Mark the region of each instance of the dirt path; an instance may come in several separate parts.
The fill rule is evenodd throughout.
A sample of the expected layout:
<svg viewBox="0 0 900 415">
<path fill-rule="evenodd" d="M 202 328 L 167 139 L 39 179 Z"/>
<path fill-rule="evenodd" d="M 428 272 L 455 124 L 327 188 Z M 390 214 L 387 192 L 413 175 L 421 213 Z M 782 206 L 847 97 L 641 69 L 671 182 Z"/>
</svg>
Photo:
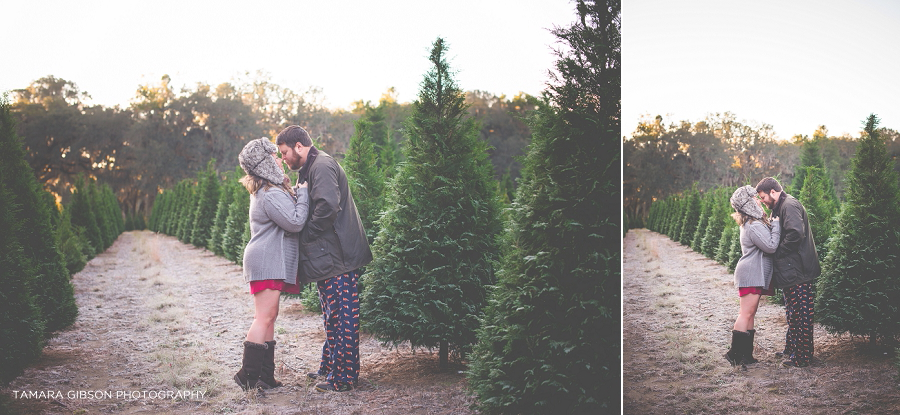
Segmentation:
<svg viewBox="0 0 900 415">
<path fill-rule="evenodd" d="M 761 361 L 745 370 L 731 367 L 723 357 L 730 344 L 730 331 L 738 311 L 738 300 L 731 275 L 726 268 L 659 234 L 643 229 L 629 231 L 624 241 L 623 270 L 624 414 L 900 414 L 900 388 L 897 369 L 892 363 L 893 353 L 885 348 L 870 349 L 865 340 L 830 335 L 816 324 L 814 337 L 817 364 L 805 369 L 785 368 L 774 354 L 783 347 L 786 328 L 783 308 L 776 304 L 761 303 L 756 320 L 756 348 L 753 356 Z"/>
<path fill-rule="evenodd" d="M 465 394 L 463 367 L 457 367 L 447 373 L 437 373 L 437 355 L 424 351 L 412 352 L 408 347 L 388 351 L 368 335 L 361 336 L 361 387 L 348 393 L 316 393 L 304 374 L 317 368 L 324 337 L 320 315 L 303 312 L 298 300 L 283 298 L 276 327 L 278 378 L 287 385 L 260 395 L 242 392 L 231 379 L 240 366 L 243 339 L 253 317 L 253 304 L 242 278 L 240 267 L 205 250 L 180 243 L 174 238 L 145 231 L 123 233 L 110 249 L 94 258 L 73 280 L 80 313 L 76 323 L 49 340 L 40 360 L 2 390 L 7 408 L 22 413 L 48 414 L 111 413 L 235 413 L 258 414 L 468 414 L 471 398 Z"/>
</svg>

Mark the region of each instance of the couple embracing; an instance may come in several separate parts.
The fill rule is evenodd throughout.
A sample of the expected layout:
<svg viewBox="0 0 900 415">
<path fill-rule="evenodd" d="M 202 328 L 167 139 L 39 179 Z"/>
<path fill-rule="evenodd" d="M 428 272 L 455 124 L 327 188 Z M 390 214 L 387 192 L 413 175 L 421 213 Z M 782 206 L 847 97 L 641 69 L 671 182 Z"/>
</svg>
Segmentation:
<svg viewBox="0 0 900 415">
<path fill-rule="evenodd" d="M 761 180 L 755 187 L 747 185 L 737 189 L 729 200 L 735 212 L 732 216 L 740 226 L 740 241 L 742 253 L 734 272 L 735 282 L 740 299 L 740 311 L 733 328 L 731 348 L 726 354 L 726 359 L 733 365 L 745 365 L 759 362 L 752 356 L 755 335 L 754 320 L 761 295 L 773 295 L 775 287 L 783 290 L 786 316 L 788 327 L 783 351 L 776 353 L 777 357 L 785 357 L 784 365 L 790 367 L 805 367 L 809 365 L 813 356 L 813 287 L 820 272 L 820 266 L 806 210 L 799 201 L 785 192 L 778 181 L 771 177 Z M 771 219 L 762 208 L 761 203 L 765 203 L 772 212 Z"/>
<path fill-rule="evenodd" d="M 246 174 L 240 181 L 251 195 L 249 214 L 251 237 L 243 254 L 243 275 L 254 298 L 255 317 L 245 339 L 242 366 L 233 379 L 245 390 L 274 388 L 283 384 L 275 379 L 275 349 L 274 330 L 281 293 L 299 294 L 301 284 L 316 282 L 323 315 L 326 338 L 318 371 L 306 375 L 320 381 L 315 390 L 341 392 L 353 389 L 359 377 L 359 303 L 357 287 L 360 269 L 373 259 L 343 168 L 330 155 L 315 148 L 308 133 L 300 126 L 290 126 L 279 132 L 274 145 L 265 137 L 250 141 L 239 154 L 239 162 Z M 293 187 L 283 171 L 282 163 L 299 173 L 298 181 Z M 283 159 L 277 158 L 276 151 L 281 151 Z"/>
</svg>

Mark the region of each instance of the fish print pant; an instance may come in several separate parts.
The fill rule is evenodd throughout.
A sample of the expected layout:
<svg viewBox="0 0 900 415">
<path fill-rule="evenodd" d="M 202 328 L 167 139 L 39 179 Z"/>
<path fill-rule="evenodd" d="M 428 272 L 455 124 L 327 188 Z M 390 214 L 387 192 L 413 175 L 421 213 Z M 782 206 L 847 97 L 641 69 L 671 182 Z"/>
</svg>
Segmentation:
<svg viewBox="0 0 900 415">
<path fill-rule="evenodd" d="M 786 317 L 788 324 L 788 329 L 786 336 L 785 356 L 790 358 L 794 363 L 802 365 L 809 364 L 813 356 L 813 327 L 814 307 L 812 289 L 812 283 L 805 283 L 783 289 Z"/>
<path fill-rule="evenodd" d="M 354 385 L 358 379 L 360 369 L 359 352 L 359 302 L 357 286 L 359 271 L 355 270 L 348 273 L 317 282 L 318 293 L 323 316 L 326 339 L 323 345 L 319 374 L 327 375 L 326 380 L 333 385 L 345 384 Z"/>
</svg>

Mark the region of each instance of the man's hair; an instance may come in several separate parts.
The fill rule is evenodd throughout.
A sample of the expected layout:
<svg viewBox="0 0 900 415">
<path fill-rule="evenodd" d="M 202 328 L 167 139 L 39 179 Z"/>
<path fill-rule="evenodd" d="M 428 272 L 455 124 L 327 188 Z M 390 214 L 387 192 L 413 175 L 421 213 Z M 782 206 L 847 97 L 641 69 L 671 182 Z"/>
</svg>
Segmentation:
<svg viewBox="0 0 900 415">
<path fill-rule="evenodd" d="M 782 192 L 783 188 L 777 180 L 771 177 L 766 177 L 757 184 L 755 188 L 757 193 L 762 192 L 769 194 L 773 189 L 777 192 Z"/>
<path fill-rule="evenodd" d="M 312 146 L 312 141 L 306 130 L 299 126 L 295 125 L 291 125 L 282 130 L 277 136 L 276 141 L 276 145 L 280 145 L 284 144 L 292 148 L 299 142 L 302 146 L 307 147 Z"/>
</svg>

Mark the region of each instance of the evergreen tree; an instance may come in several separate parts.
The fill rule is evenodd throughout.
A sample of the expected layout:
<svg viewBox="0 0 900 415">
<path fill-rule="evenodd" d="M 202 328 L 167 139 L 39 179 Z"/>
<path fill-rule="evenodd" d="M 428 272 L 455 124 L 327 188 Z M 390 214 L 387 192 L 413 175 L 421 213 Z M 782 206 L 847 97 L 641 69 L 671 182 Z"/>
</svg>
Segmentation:
<svg viewBox="0 0 900 415">
<path fill-rule="evenodd" d="M 209 160 L 206 169 L 198 173 L 198 183 L 196 208 L 193 213 L 192 234 L 190 240 L 193 245 L 202 248 L 207 248 L 210 237 L 210 233 L 213 228 L 219 194 L 220 180 L 215 169 L 215 158 Z"/>
<path fill-rule="evenodd" d="M 138 212 L 135 216 L 134 223 L 135 230 L 143 230 L 147 229 L 146 220 L 145 222 L 144 216 L 142 213 Z"/>
<path fill-rule="evenodd" d="M 22 269 L 27 273 L 32 273 L 32 277 L 19 273 L 19 277 L 34 284 L 26 287 L 34 298 L 34 303 L 40 311 L 40 316 L 48 332 L 59 330 L 74 322 L 78 311 L 74 296 L 74 291 L 57 245 L 55 234 L 51 228 L 51 214 L 47 205 L 42 199 L 43 192 L 25 158 L 25 151 L 21 139 L 16 133 L 8 102 L 4 99 L 0 99 L 0 149 L 0 178 L 5 185 L 8 192 L 16 196 L 15 205 L 10 204 L 10 209 L 19 208 L 15 220 L 20 224 L 19 231 L 13 236 L 17 239 L 30 266 Z M 9 287 L 3 286 L 4 291 L 16 296 L 15 291 L 7 291 Z M 10 242 L 11 249 L 15 245 Z M 7 228 L 1 228 L 5 233 Z"/>
<path fill-rule="evenodd" d="M 700 203 L 700 211 L 696 228 L 690 244 L 691 248 L 696 252 L 701 252 L 702 242 L 706 232 L 715 201 L 714 198 L 715 194 L 714 191 L 707 191 L 701 196 Z"/>
<path fill-rule="evenodd" d="M 728 261 L 726 264 L 728 268 L 729 272 L 733 272 L 735 269 L 738 261 L 742 255 L 742 249 L 740 241 L 740 226 L 736 225 L 735 229 L 731 235 L 730 246 L 728 256 Z"/>
<path fill-rule="evenodd" d="M 720 236 L 716 251 L 715 260 L 720 264 L 728 266 L 734 234 L 735 233 L 740 231 L 736 223 L 732 219 L 731 221 L 726 223 Z"/>
<path fill-rule="evenodd" d="M 900 274 L 898 270 L 898 221 L 900 217 L 900 204 L 898 198 L 898 179 L 884 142 L 879 136 L 876 129 L 879 121 L 874 114 L 868 117 L 847 177 L 846 200 L 838 217 L 836 229 L 828 246 L 828 252 L 817 285 L 816 318 L 829 332 L 869 336 L 872 343 L 876 343 L 878 337 L 890 339 L 900 334 L 900 308 L 896 300 L 900 294 Z"/>
<path fill-rule="evenodd" d="M 70 207 L 71 211 L 72 223 L 85 229 L 85 234 L 93 249 L 89 255 L 89 259 L 93 257 L 104 250 L 102 235 L 90 202 L 90 191 L 83 175 L 78 175 L 75 181 L 75 190 L 73 194 Z"/>
<path fill-rule="evenodd" d="M 0 230 L 0 253 L 0 284 L 3 288 L 0 292 L 0 366 L 0 383 L 5 384 L 22 373 L 23 369 L 40 355 L 44 338 L 44 323 L 31 289 L 36 285 L 34 268 L 17 236 L 22 232 L 20 218 L 23 212 L 16 202 L 16 195 L 7 189 L 6 182 L 8 174 L 0 168 Z"/>
<path fill-rule="evenodd" d="M 368 137 L 371 141 L 373 145 L 373 149 L 378 170 L 388 177 L 392 177 L 400 151 L 397 143 L 394 139 L 385 114 L 385 107 L 386 103 L 383 101 L 376 107 L 367 106 L 363 119 L 369 122 L 368 131 Z"/>
<path fill-rule="evenodd" d="M 814 167 L 807 167 L 804 185 L 798 199 L 806 209 L 815 244 L 820 260 L 824 260 L 828 251 L 826 242 L 831 235 L 834 224 L 834 218 L 837 212 L 838 201 L 833 199 L 834 189 L 830 176 L 824 168 Z"/>
<path fill-rule="evenodd" d="M 213 225 L 207 247 L 218 256 L 224 256 L 224 252 L 222 242 L 226 227 L 226 221 L 230 206 L 234 199 L 235 188 L 240 185 L 237 181 L 242 171 L 237 167 L 235 171 L 230 173 L 226 178 L 221 187 Z"/>
<path fill-rule="evenodd" d="M 673 211 L 673 215 L 671 218 L 671 222 L 669 230 L 667 234 L 671 240 L 678 242 L 684 225 L 684 218 L 688 210 L 690 203 L 689 204 L 690 196 L 690 190 L 681 195 L 678 199 L 677 205 Z"/>
<path fill-rule="evenodd" d="M 825 168 L 824 161 L 821 155 L 821 142 L 825 137 L 816 135 L 812 140 L 804 139 L 801 147 L 800 162 L 800 167 L 796 169 L 795 176 L 791 187 L 793 191 L 799 194 L 803 187 L 807 173 L 807 167 Z"/>
<path fill-rule="evenodd" d="M 550 88 L 532 121 L 533 140 L 528 149 L 506 239 L 501 269 L 479 332 L 479 341 L 470 366 L 469 379 L 483 413 L 618 413 L 621 399 L 620 230 L 621 204 L 608 202 L 620 196 L 620 2 L 578 1 L 578 20 L 571 28 L 554 31 L 572 47 L 556 64 L 563 82 Z"/>
<path fill-rule="evenodd" d="M 177 226 L 175 235 L 182 243 L 190 243 L 190 239 L 192 234 L 192 228 L 194 221 L 194 215 L 196 211 L 198 199 L 197 196 L 197 184 L 191 180 L 185 179 L 185 186 L 183 190 L 182 198 L 177 207 L 178 211 L 176 216 Z"/>
<path fill-rule="evenodd" d="M 682 216 L 682 224 L 678 236 L 675 240 L 684 245 L 690 245 L 697 227 L 701 205 L 701 195 L 695 182 L 686 199 L 686 205 L 685 210 Z"/>
<path fill-rule="evenodd" d="M 98 183 L 92 179 L 88 179 L 87 184 L 89 202 L 100 232 L 101 242 L 101 248 L 97 250 L 99 254 L 111 246 L 114 236 L 115 231 L 112 224 L 112 218 L 108 217 L 108 212 L 105 208 L 105 203 L 102 197 L 102 192 Z"/>
<path fill-rule="evenodd" d="M 501 200 L 506 204 L 510 204 L 514 200 L 515 194 L 515 184 L 511 176 L 511 168 L 512 167 L 508 166 L 500 181 L 500 188 Z"/>
<path fill-rule="evenodd" d="M 730 216 L 730 212 L 734 210 L 730 207 L 730 197 L 733 193 L 735 189 L 730 187 L 722 187 L 710 192 L 712 195 L 712 206 L 706 230 L 705 228 L 700 252 L 705 256 L 711 259 L 715 260 L 718 247 L 722 232 L 729 221 L 733 221 Z"/>
<path fill-rule="evenodd" d="M 71 209 L 64 209 L 62 213 L 59 225 L 55 228 L 57 243 L 66 268 L 69 274 L 74 274 L 82 270 L 86 264 L 88 259 L 88 253 L 92 252 L 92 248 L 89 247 L 90 243 L 85 235 L 84 228 L 79 227 L 71 223 Z"/>
<path fill-rule="evenodd" d="M 463 352 L 476 341 L 475 332 L 486 298 L 486 286 L 494 281 L 493 263 L 498 255 L 497 236 L 501 228 L 498 216 L 500 205 L 485 142 L 481 141 L 477 121 L 467 116 L 464 93 L 456 85 L 446 60 L 447 45 L 443 39 L 438 38 L 433 45 L 430 60 L 433 66 L 422 82 L 418 100 L 413 103 L 412 114 L 405 124 L 408 137 L 406 160 L 393 179 L 389 206 L 380 222 L 382 228 L 374 243 L 375 260 L 367 267 L 363 302 L 368 318 L 367 328 L 382 342 L 397 344 L 408 340 L 413 347 L 439 347 L 440 368 L 447 369 L 449 351 Z"/>
<path fill-rule="evenodd" d="M 384 208 L 385 202 L 385 176 L 382 170 L 376 165 L 376 156 L 373 123 L 365 119 L 361 119 L 356 122 L 355 134 L 351 138 L 349 148 L 342 162 L 348 179 L 351 193 L 355 200 L 360 218 L 370 243 L 374 242 L 379 229 L 376 221 Z"/>
<path fill-rule="evenodd" d="M 243 240 L 243 236 L 249 217 L 249 192 L 241 185 L 233 187 L 233 200 L 229 209 L 222 241 L 222 250 L 226 258 L 241 265 L 245 244 Z"/>
</svg>

